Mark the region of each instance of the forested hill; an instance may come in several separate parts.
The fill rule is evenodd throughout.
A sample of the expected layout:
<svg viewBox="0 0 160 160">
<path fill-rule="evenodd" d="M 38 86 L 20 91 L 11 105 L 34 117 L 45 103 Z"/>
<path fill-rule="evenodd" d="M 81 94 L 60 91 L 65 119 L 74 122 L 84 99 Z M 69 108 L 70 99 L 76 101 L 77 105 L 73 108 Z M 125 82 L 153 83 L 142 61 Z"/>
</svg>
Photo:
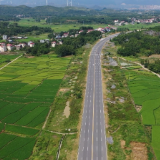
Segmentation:
<svg viewBox="0 0 160 160">
<path fill-rule="evenodd" d="M 20 6 L 10 6 L 0 5 L 0 21 L 17 20 L 18 20 L 17 15 L 25 15 L 21 18 L 31 17 L 35 19 L 46 19 L 47 17 L 47 23 L 53 22 L 56 23 L 63 23 L 67 21 L 70 23 L 72 21 L 76 21 L 80 23 L 84 22 L 89 24 L 94 23 L 109 24 L 113 24 L 114 20 L 118 19 L 120 21 L 124 21 L 128 22 L 130 21 L 129 17 L 133 17 L 142 18 L 142 19 L 147 18 L 145 14 L 141 15 L 139 15 L 137 11 L 117 10 L 104 8 L 101 10 L 96 10 L 87 8 L 77 7 L 61 7 L 47 6 L 43 6 L 31 7 L 22 5 Z"/>
<path fill-rule="evenodd" d="M 63 15 L 67 16 L 71 16 L 88 15 L 93 15 L 97 14 L 97 11 L 92 9 L 83 8 L 73 7 L 63 7 L 46 6 L 39 6 L 32 8 L 33 7 L 23 6 L 14 6 L 16 7 L 10 6 L 6 6 L 0 5 L 0 15 L 13 15 L 22 14 L 26 16 L 32 16 L 30 17 L 37 16 L 42 16 L 40 15 L 47 16 L 51 16 L 55 15 L 59 16 Z"/>
</svg>

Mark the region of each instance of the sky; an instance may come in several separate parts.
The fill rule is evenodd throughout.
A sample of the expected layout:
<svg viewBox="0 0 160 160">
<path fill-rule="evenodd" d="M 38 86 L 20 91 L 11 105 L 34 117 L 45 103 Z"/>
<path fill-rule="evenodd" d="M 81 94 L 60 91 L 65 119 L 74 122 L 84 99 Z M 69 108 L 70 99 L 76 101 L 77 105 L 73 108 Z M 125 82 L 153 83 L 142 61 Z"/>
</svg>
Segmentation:
<svg viewBox="0 0 160 160">
<path fill-rule="evenodd" d="M 160 5 L 160 0 L 71 0 L 73 1 L 73 5 L 85 5 L 92 6 L 97 5 L 101 6 L 114 5 L 118 6 L 122 4 L 122 3 L 127 5 L 131 4 L 138 5 Z M 28 3 L 28 5 L 32 4 L 39 5 L 45 5 L 46 1 L 46 0 L 3 0 L 2 2 L 1 0 L 1 4 L 11 4 L 11 3 L 15 5 L 23 5 L 21 4 L 27 5 Z M 51 4 L 56 6 L 59 5 L 65 5 L 67 4 L 67 0 L 47 0 L 48 1 L 48 4 Z"/>
</svg>

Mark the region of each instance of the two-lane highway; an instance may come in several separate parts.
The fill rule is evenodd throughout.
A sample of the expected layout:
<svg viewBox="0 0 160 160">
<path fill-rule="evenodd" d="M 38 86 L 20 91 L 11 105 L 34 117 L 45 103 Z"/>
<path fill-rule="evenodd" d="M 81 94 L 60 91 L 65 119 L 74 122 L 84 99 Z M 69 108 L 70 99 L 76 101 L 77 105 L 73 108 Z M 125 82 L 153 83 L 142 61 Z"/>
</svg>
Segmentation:
<svg viewBox="0 0 160 160">
<path fill-rule="evenodd" d="M 107 153 L 106 140 L 105 121 L 104 114 L 103 99 L 102 86 L 101 65 L 101 51 L 105 43 L 111 39 L 112 38 L 118 35 L 119 34 L 115 34 L 115 35 L 108 36 L 108 37 L 99 41 L 93 48 L 90 56 L 88 69 L 87 82 L 84 107 L 83 114 L 81 129 L 79 146 L 78 155 L 78 160 L 107 160 Z"/>
</svg>

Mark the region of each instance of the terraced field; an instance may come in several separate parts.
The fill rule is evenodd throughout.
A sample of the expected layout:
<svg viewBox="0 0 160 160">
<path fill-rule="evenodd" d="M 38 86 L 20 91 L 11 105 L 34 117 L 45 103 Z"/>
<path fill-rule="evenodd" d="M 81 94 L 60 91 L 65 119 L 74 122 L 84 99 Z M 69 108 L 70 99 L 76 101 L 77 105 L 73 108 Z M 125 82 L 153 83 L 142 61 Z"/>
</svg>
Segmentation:
<svg viewBox="0 0 160 160">
<path fill-rule="evenodd" d="M 158 159 L 160 159 L 160 137 L 159 139 L 160 131 L 160 79 L 156 76 L 148 72 L 139 70 L 126 70 L 125 73 L 127 80 L 128 78 L 128 83 L 129 89 L 136 105 L 138 106 L 142 106 L 142 110 L 141 108 L 140 113 L 142 116 L 142 120 L 144 125 L 148 126 L 152 126 L 152 139 L 151 143 L 157 158 Z"/>
<path fill-rule="evenodd" d="M 45 56 L 30 58 L 22 57 L 17 60 L 5 68 L 0 71 L 0 140 L 0 159 L 8 160 L 12 158 L 13 159 L 23 160 L 28 158 L 31 154 L 36 141 L 36 137 L 37 137 L 41 130 L 48 113 L 56 95 L 68 65 L 70 61 L 70 58 L 58 58 L 54 55 L 43 55 Z"/>
</svg>

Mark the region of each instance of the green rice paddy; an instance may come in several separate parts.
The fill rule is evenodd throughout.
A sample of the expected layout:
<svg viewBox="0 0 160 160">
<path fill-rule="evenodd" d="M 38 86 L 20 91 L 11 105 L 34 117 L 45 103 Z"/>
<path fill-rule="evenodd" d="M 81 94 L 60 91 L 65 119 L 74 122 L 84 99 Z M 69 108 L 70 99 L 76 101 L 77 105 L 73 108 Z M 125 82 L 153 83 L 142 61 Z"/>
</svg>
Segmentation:
<svg viewBox="0 0 160 160">
<path fill-rule="evenodd" d="M 20 55 L 4 55 L 0 54 L 0 68 L 1 68 L 6 64 L 19 56 Z"/>
<path fill-rule="evenodd" d="M 54 55 L 42 55 L 44 56 L 30 58 L 22 57 L 12 63 L 0 71 L 0 123 L 0 140 L 0 158 L 5 160 L 14 159 L 23 160 L 28 158 L 31 154 L 36 141 L 36 138 L 42 127 L 45 121 L 58 90 L 67 68 L 71 58 L 70 57 L 64 58 L 59 58 Z"/>
<path fill-rule="evenodd" d="M 135 105 L 140 106 L 142 106 L 140 113 L 142 117 L 142 121 L 144 125 L 151 126 L 152 126 L 152 143 L 151 143 L 155 153 L 157 159 L 160 159 L 160 154 L 159 150 L 160 146 L 160 137 L 159 139 L 160 132 L 160 78 L 148 72 L 139 70 L 126 70 L 125 73 L 126 77 L 128 81 L 128 86 L 135 103 Z"/>
</svg>

